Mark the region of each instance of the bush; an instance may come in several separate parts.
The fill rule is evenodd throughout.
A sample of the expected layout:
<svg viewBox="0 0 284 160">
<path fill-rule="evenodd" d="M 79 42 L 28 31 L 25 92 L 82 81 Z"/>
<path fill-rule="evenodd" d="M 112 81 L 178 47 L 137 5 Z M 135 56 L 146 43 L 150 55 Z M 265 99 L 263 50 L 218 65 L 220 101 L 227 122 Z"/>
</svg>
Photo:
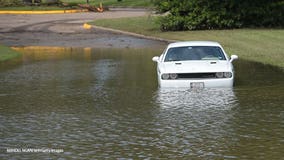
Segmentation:
<svg viewBox="0 0 284 160">
<path fill-rule="evenodd" d="M 23 5 L 22 0 L 0 0 L 0 7 L 5 7 L 14 6 L 18 6 Z"/>
<path fill-rule="evenodd" d="M 57 5 L 57 6 L 62 4 L 63 3 L 59 0 L 41 0 L 41 5 L 49 5 L 47 6 L 52 5 Z"/>
<path fill-rule="evenodd" d="M 33 3 L 37 4 L 46 5 L 59 5 L 63 3 L 59 0 L 0 0 L 0 7 L 7 7 L 16 6 L 29 5 L 33 5 Z"/>
<path fill-rule="evenodd" d="M 169 12 L 170 14 L 161 18 L 159 22 L 160 22 L 161 26 L 161 30 L 173 30 L 171 31 L 180 30 L 215 29 L 228 29 L 232 28 L 253 27 L 284 27 L 284 14 L 283 16 L 284 8 L 284 0 L 274 0 L 273 2 L 265 0 L 249 0 L 251 1 L 243 0 L 156 0 L 155 5 L 157 6 L 157 10 L 162 13 Z"/>
</svg>

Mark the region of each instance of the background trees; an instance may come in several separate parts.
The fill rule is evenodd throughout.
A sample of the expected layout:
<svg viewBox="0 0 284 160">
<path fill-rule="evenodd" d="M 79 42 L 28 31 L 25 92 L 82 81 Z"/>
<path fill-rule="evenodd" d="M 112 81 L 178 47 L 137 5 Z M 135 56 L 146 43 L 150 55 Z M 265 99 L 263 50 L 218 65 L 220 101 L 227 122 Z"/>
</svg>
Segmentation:
<svg viewBox="0 0 284 160">
<path fill-rule="evenodd" d="M 186 30 L 209 29 L 227 29 L 231 28 L 254 27 L 284 27 L 284 0 L 155 0 L 155 5 L 157 9 L 160 13 L 168 12 L 168 14 L 160 19 L 161 30 Z"/>
</svg>

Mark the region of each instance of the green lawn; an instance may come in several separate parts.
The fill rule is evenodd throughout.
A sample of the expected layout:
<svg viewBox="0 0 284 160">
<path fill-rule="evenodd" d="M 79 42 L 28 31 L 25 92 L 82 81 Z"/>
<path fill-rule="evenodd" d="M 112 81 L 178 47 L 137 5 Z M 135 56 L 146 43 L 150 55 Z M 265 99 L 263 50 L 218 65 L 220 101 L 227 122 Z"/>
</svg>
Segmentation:
<svg viewBox="0 0 284 160">
<path fill-rule="evenodd" d="M 116 0 L 89 0 L 89 3 L 97 5 L 101 2 L 102 2 L 103 6 L 114 6 L 131 7 L 149 7 L 153 6 L 153 0 L 123 0 L 119 2 Z M 86 3 L 86 0 L 62 0 L 63 2 L 82 3 Z"/>
<path fill-rule="evenodd" d="M 116 0 L 89 0 L 89 4 L 97 6 L 101 3 L 104 5 L 102 6 L 110 6 L 131 7 L 153 7 L 153 0 L 123 0 L 120 2 L 119 2 Z M 21 11 L 19 10 L 28 11 L 40 11 L 53 10 L 57 10 L 70 9 L 70 7 L 66 7 L 52 6 L 42 5 L 40 6 L 24 6 L 6 7 L 0 7 L 0 10 L 4 10 L 4 11 L 8 10 L 12 10 Z M 80 4 L 85 4 L 88 2 L 85 0 L 62 0 L 62 2 L 69 3 L 73 5 Z"/>
<path fill-rule="evenodd" d="M 228 54 L 236 54 L 242 59 L 243 59 L 269 64 L 283 68 L 284 68 L 284 29 L 246 29 L 224 30 L 216 30 L 194 31 L 165 32 L 161 32 L 159 29 L 159 25 L 155 22 L 156 17 L 151 16 L 142 17 L 128 18 L 97 20 L 90 23 L 95 25 L 117 29 L 127 31 L 133 32 L 145 35 L 153 36 L 167 39 L 184 41 L 187 40 L 203 40 L 216 41 L 220 43 L 224 48 Z"/>
<path fill-rule="evenodd" d="M 1 45 L 0 46 L 0 62 L 1 62 L 17 57 L 21 55 L 21 54 L 16 51 L 15 51 L 12 49 L 8 47 Z"/>
<path fill-rule="evenodd" d="M 1 7 L 0 10 L 5 11 L 11 11 L 9 10 L 16 11 L 43 11 L 58 10 L 71 9 L 69 8 L 65 8 L 57 6 L 19 6 L 17 7 Z"/>
</svg>

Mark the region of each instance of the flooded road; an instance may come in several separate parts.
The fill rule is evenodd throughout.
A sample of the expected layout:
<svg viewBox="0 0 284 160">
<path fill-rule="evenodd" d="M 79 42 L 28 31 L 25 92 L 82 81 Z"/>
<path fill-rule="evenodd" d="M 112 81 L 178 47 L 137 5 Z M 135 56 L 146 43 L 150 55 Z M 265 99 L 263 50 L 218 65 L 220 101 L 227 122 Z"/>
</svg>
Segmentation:
<svg viewBox="0 0 284 160">
<path fill-rule="evenodd" d="M 150 59 L 155 55 L 159 55 L 163 48 L 151 49 L 102 49 L 80 48 L 38 48 L 34 49 L 22 49 L 23 54 L 22 58 L 10 64 L 0 64 L 0 159 L 132 159 L 283 159 L 284 141 L 283 135 L 284 131 L 284 74 L 280 69 L 255 63 L 239 60 L 235 62 L 236 78 L 235 88 L 231 89 L 208 89 L 191 91 L 187 90 L 159 89 L 157 85 L 156 66 Z M 63 153 L 7 153 L 7 148 L 43 148 L 64 149 Z"/>
</svg>

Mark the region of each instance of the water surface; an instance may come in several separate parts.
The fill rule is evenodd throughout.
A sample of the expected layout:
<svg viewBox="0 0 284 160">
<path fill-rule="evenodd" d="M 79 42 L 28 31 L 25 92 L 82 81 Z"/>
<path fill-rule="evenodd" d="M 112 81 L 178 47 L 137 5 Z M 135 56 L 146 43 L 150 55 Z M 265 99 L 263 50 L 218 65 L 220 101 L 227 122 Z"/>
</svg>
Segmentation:
<svg viewBox="0 0 284 160">
<path fill-rule="evenodd" d="M 236 78 L 235 88 L 231 89 L 178 90 L 174 89 L 158 89 L 155 65 L 150 59 L 155 55 L 159 55 L 162 49 L 102 49 L 80 48 L 28 48 L 20 50 L 24 53 L 22 58 L 10 64 L 2 64 L 0 70 L 0 159 L 48 159 L 52 158 L 71 159 L 194 159 L 279 159 L 283 158 L 284 142 L 284 92 L 283 71 L 273 67 L 240 60 L 235 62 Z M 56 148 L 63 149 L 64 153 L 7 153 L 6 148 Z"/>
</svg>

